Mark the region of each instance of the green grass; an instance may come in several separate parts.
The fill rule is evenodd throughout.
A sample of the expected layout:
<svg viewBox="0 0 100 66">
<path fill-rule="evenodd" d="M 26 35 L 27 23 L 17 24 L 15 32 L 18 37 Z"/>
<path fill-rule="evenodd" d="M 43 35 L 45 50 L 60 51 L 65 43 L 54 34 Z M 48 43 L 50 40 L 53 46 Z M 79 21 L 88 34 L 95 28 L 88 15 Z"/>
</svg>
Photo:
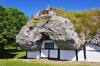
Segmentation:
<svg viewBox="0 0 100 66">
<path fill-rule="evenodd" d="M 26 56 L 26 52 L 24 51 L 20 51 L 22 52 L 15 52 L 18 54 L 13 58 L 22 58 Z"/>
<path fill-rule="evenodd" d="M 31 62 L 33 61 L 24 61 L 16 59 L 10 60 L 12 59 L 5 60 L 7 59 L 3 60 L 0 60 L 0 66 L 91 66 L 88 64 L 75 64 L 71 63 L 73 64 L 65 63 L 67 64 L 55 63 L 56 64 L 52 63 L 54 64 L 50 63 L 52 64 L 48 63 L 43 63 L 35 61 Z"/>
</svg>

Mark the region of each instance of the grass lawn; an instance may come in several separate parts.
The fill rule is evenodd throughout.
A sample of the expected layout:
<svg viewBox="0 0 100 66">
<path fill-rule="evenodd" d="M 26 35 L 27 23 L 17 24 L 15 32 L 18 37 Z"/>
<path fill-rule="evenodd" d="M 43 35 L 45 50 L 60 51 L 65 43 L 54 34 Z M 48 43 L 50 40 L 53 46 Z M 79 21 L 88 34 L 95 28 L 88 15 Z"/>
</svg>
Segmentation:
<svg viewBox="0 0 100 66">
<path fill-rule="evenodd" d="M 58 62 L 58 63 L 57 62 L 56 63 L 50 63 L 47 61 L 47 63 L 44 63 L 43 61 L 42 62 L 39 62 L 39 61 L 23 61 L 23 60 L 20 60 L 20 59 L 18 60 L 18 59 L 8 59 L 8 60 L 7 59 L 0 60 L 0 66 L 92 66 L 89 64 L 80 63 L 80 64 L 74 64 L 72 63 L 72 64 L 71 63 L 60 63 Z M 42 63 L 43 62 L 43 63 Z"/>
</svg>

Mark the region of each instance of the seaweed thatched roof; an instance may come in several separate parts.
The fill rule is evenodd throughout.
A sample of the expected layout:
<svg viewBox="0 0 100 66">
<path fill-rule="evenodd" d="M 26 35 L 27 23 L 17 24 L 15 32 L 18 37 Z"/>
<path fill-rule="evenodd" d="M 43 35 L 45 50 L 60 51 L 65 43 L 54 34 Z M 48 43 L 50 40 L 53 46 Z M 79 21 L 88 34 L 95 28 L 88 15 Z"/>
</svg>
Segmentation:
<svg viewBox="0 0 100 66">
<path fill-rule="evenodd" d="M 91 43 L 96 45 L 100 47 L 100 32 L 99 32 L 95 35 L 94 36 L 91 40 Z"/>
<path fill-rule="evenodd" d="M 16 37 L 16 42 L 19 43 L 20 47 L 24 50 L 39 50 L 41 47 L 42 42 L 45 40 L 53 40 L 58 47 L 58 48 L 63 49 L 78 49 L 82 44 L 80 39 L 77 33 L 76 33 L 73 25 L 69 19 L 66 19 L 60 16 L 57 16 L 55 10 L 53 9 L 45 9 L 47 10 L 43 10 L 36 14 L 32 19 L 28 21 L 26 25 L 23 27 L 22 28 L 18 35 Z"/>
</svg>

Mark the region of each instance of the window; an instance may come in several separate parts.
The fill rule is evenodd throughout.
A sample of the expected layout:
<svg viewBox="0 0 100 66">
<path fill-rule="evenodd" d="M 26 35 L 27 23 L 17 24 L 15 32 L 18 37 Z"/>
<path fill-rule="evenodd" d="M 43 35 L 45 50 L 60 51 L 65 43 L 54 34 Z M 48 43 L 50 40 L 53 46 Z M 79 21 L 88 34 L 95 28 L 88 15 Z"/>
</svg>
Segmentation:
<svg viewBox="0 0 100 66">
<path fill-rule="evenodd" d="M 43 48 L 48 49 L 54 49 L 54 42 L 45 42 L 45 47 Z"/>
</svg>

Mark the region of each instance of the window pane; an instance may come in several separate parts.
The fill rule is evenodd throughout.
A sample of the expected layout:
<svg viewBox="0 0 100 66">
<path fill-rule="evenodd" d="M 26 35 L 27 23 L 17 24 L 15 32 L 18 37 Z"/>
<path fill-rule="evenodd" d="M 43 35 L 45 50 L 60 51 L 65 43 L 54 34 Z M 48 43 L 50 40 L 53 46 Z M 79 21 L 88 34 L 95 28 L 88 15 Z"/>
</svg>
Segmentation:
<svg viewBox="0 0 100 66">
<path fill-rule="evenodd" d="M 49 42 L 45 43 L 45 49 L 54 49 L 54 43 L 52 42 Z"/>
</svg>

